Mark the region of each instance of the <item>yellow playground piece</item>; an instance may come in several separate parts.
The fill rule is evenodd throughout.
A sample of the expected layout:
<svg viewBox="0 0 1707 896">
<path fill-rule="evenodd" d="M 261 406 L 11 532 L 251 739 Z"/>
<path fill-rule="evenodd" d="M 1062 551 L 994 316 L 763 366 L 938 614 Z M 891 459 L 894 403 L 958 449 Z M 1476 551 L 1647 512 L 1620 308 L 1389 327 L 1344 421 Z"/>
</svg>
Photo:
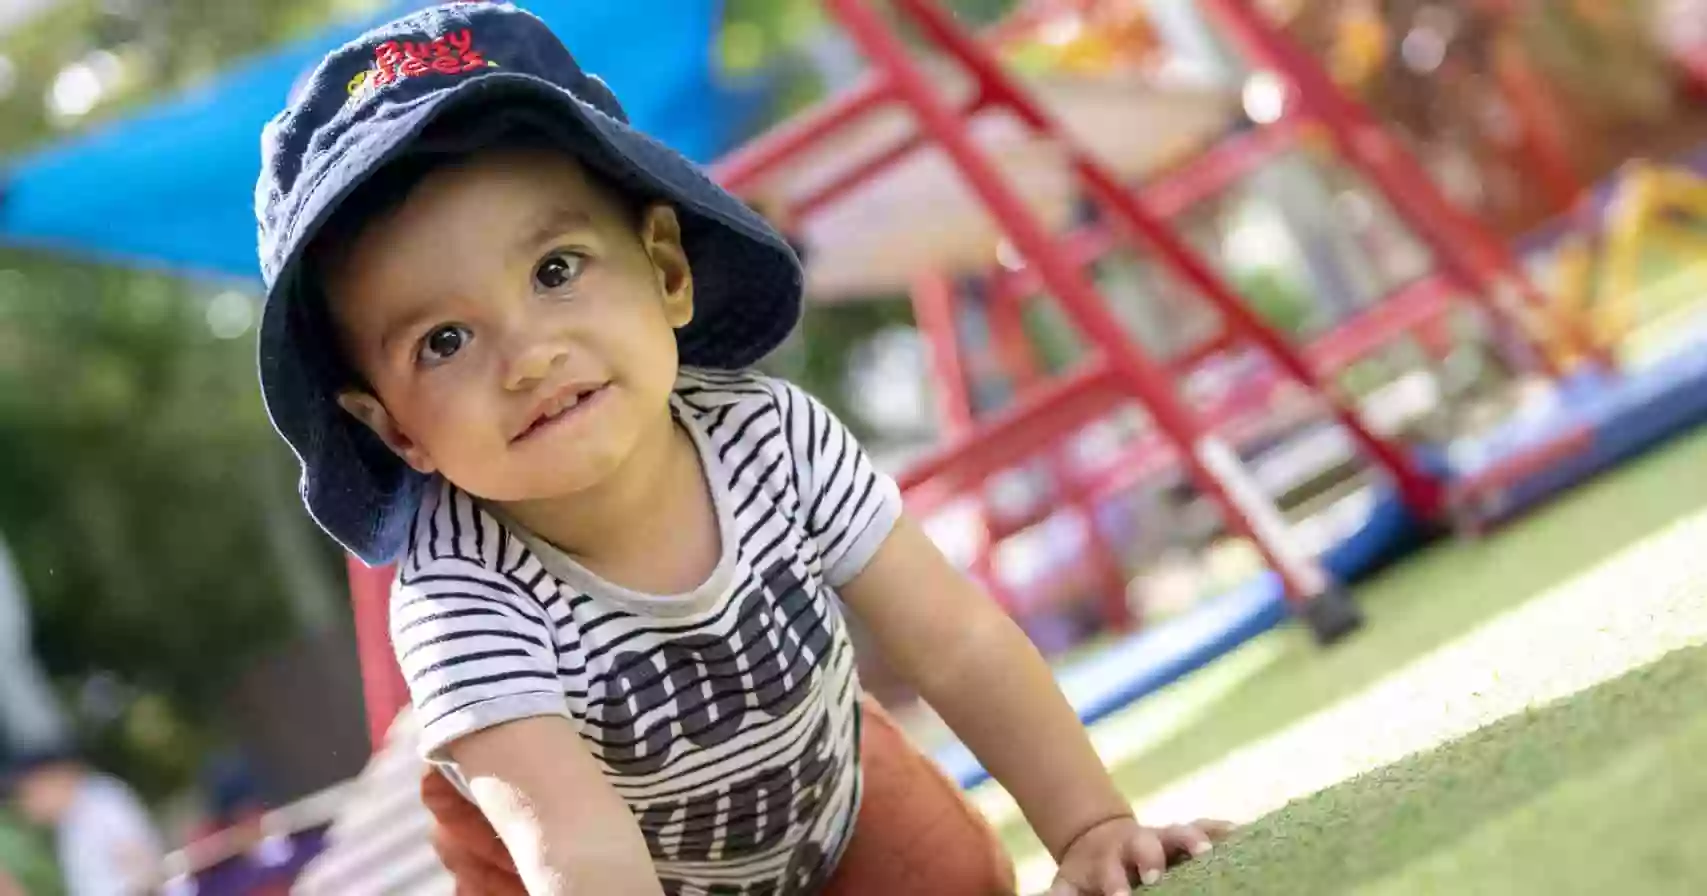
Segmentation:
<svg viewBox="0 0 1707 896">
<path fill-rule="evenodd" d="M 1657 249 L 1684 267 L 1707 264 L 1707 178 L 1685 168 L 1638 161 L 1627 164 L 1620 173 L 1617 189 L 1600 223 L 1600 231 L 1579 231 L 1562 238 L 1554 252 L 1549 270 L 1550 291 L 1555 298 L 1554 313 L 1567 325 L 1560 330 L 1587 334 L 1596 348 L 1609 351 L 1631 335 L 1654 312 L 1644 313 L 1645 268 Z M 1553 346 L 1560 357 L 1571 355 L 1565 346 Z"/>
<path fill-rule="evenodd" d="M 1335 81 L 1355 92 L 1363 92 L 1376 77 L 1387 62 L 1393 37 L 1377 3 L 1372 0 L 1357 0 L 1346 4 L 1335 21 L 1334 36 L 1328 51 L 1328 66 Z"/>
<path fill-rule="evenodd" d="M 1042 72 L 1092 76 L 1145 71 L 1157 63 L 1164 49 L 1143 4 L 1127 0 L 1102 0 L 1098 2 L 1065 5 L 1056 15 L 1045 17 L 1022 33 L 1011 35 L 1001 51 L 1008 62 L 1019 70 L 1033 73 Z"/>
</svg>

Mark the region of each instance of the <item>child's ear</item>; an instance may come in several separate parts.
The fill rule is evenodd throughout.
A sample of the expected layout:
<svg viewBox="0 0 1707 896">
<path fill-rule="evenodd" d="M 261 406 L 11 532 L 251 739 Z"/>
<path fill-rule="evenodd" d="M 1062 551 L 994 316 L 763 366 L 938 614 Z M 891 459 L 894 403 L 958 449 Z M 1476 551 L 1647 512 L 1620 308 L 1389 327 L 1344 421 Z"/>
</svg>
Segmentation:
<svg viewBox="0 0 1707 896">
<path fill-rule="evenodd" d="M 667 319 L 673 327 L 679 329 L 691 322 L 694 312 L 692 271 L 683 245 L 680 221 L 673 206 L 655 202 L 646 209 L 641 228 L 642 243 L 655 268 Z"/>
<path fill-rule="evenodd" d="M 351 389 L 340 392 L 337 398 L 340 407 L 376 434 L 387 447 L 418 472 L 428 474 L 435 472 L 436 466 L 421 446 L 414 442 L 401 430 L 380 401 L 373 395 L 364 391 Z"/>
</svg>

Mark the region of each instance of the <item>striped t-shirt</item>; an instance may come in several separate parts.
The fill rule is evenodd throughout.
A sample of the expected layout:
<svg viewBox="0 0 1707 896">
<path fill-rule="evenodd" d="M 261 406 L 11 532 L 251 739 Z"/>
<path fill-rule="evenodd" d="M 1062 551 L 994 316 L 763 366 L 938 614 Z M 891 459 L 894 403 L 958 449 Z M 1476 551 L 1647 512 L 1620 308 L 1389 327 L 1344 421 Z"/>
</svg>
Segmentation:
<svg viewBox="0 0 1707 896">
<path fill-rule="evenodd" d="M 447 483 L 423 506 L 391 600 L 393 644 L 411 691 L 427 757 L 443 763 L 449 742 L 484 728 L 524 717 L 559 714 L 572 720 L 609 781 L 635 814 L 667 894 L 787 894 L 813 892 L 824 880 L 850 837 L 859 801 L 857 681 L 851 648 L 834 589 L 861 572 L 900 515 L 899 493 L 828 410 L 795 386 L 762 375 L 683 371 L 672 397 L 672 409 L 699 452 L 719 520 L 722 554 L 713 574 L 692 593 L 666 597 L 638 593 L 602 579 Z"/>
</svg>

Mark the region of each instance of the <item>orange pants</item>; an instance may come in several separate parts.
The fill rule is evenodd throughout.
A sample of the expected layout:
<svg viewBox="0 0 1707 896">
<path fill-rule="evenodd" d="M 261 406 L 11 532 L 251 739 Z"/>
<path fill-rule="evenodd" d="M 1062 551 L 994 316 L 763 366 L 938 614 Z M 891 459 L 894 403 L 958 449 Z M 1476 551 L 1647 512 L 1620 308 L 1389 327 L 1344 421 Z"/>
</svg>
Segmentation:
<svg viewBox="0 0 1707 896">
<path fill-rule="evenodd" d="M 830 896 L 1010 896 L 1015 893 L 1013 866 L 993 831 L 935 764 L 913 747 L 893 720 L 872 700 L 863 698 L 862 757 L 864 792 L 853 838 L 823 894 Z M 429 769 L 423 779 L 422 796 L 435 821 L 434 848 L 456 880 L 456 896 L 525 896 L 525 891 L 505 850 L 481 812 L 437 772 Z"/>
</svg>

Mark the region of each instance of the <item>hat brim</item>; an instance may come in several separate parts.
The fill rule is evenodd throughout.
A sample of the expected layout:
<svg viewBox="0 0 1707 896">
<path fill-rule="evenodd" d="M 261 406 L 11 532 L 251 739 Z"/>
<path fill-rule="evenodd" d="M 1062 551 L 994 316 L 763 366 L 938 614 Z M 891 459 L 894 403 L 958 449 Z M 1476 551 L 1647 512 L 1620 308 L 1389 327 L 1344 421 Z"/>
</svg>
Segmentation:
<svg viewBox="0 0 1707 896">
<path fill-rule="evenodd" d="M 425 129 L 452 111 L 514 115 L 627 192 L 673 204 L 681 218 L 683 243 L 695 280 L 695 319 L 677 333 L 678 355 L 684 365 L 729 370 L 748 368 L 779 346 L 796 326 L 801 312 L 802 272 L 790 245 L 748 206 L 718 186 L 684 156 L 547 81 L 530 75 L 495 69 L 428 96 L 383 128 L 361 129 L 365 137 L 338 148 L 320 185 L 307 196 L 296 219 L 310 222 L 296 238 L 268 293 L 259 336 L 260 379 L 269 416 L 303 465 L 302 494 L 313 517 L 347 549 L 372 566 L 387 562 L 402 551 L 426 482 L 337 406 L 336 346 L 309 313 L 301 269 L 304 252 L 344 199 L 376 172 L 411 150 Z"/>
<path fill-rule="evenodd" d="M 0 797 L 9 797 L 15 794 L 23 780 L 36 772 L 53 766 L 81 761 L 81 753 L 64 745 L 37 749 L 11 757 L 0 770 Z"/>
</svg>

